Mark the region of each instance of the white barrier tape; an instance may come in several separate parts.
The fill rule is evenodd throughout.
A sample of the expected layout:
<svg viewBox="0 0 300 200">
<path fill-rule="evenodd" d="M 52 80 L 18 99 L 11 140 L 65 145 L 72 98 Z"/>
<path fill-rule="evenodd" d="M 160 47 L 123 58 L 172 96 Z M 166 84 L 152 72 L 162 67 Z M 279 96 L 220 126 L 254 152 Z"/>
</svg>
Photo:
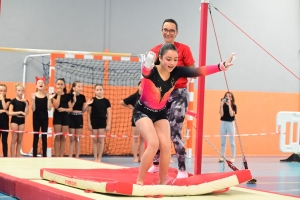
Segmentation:
<svg viewBox="0 0 300 200">
<path fill-rule="evenodd" d="M 287 134 L 285 133 L 258 133 L 256 134 L 241 134 L 237 135 L 239 134 L 229 135 L 216 135 L 218 134 L 214 135 L 203 135 L 203 137 L 229 137 L 233 136 L 235 137 L 242 136 L 246 137 L 244 136 L 259 136 L 274 135 L 278 135 Z M 184 138 L 189 138 L 192 136 L 184 136 Z"/>
</svg>

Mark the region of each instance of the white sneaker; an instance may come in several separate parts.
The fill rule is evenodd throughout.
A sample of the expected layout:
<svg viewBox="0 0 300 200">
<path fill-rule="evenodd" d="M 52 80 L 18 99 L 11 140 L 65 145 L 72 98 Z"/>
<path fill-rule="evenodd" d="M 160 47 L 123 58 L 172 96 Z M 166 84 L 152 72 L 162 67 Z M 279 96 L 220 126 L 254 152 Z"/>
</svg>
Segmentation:
<svg viewBox="0 0 300 200">
<path fill-rule="evenodd" d="M 159 172 L 159 166 L 152 165 L 149 169 L 148 172 L 153 173 L 155 173 Z"/>
<path fill-rule="evenodd" d="M 185 171 L 183 171 L 179 170 L 177 176 L 177 178 L 187 178 L 188 177 L 188 173 Z"/>
</svg>

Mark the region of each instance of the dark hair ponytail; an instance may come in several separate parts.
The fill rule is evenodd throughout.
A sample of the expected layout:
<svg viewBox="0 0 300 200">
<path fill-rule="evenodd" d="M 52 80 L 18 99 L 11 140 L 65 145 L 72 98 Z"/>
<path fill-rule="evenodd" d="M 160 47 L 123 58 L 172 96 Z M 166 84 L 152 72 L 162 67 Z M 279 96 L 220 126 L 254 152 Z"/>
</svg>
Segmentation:
<svg viewBox="0 0 300 200">
<path fill-rule="evenodd" d="M 74 89 L 73 88 L 77 86 L 78 83 L 82 83 L 79 81 L 74 81 L 72 84 L 69 94 L 69 95 L 73 95 L 74 92 Z M 74 99 L 72 97 L 71 102 L 73 103 Z M 71 96 L 73 97 L 75 96 Z"/>
<path fill-rule="evenodd" d="M 140 97 L 139 90 L 139 88 L 135 93 L 137 97 L 136 102 L 138 101 Z M 141 82 L 140 80 L 138 83 L 138 87 L 141 83 Z"/>
<path fill-rule="evenodd" d="M 71 88 L 69 93 L 72 94 L 73 94 L 74 90 L 73 88 L 77 86 L 78 83 L 82 83 L 79 81 L 74 81 L 72 84 Z"/>
<path fill-rule="evenodd" d="M 174 51 L 178 52 L 177 49 L 174 44 L 168 43 L 166 43 L 161 46 L 163 47 L 161 47 L 158 55 L 161 57 L 163 57 L 163 56 L 166 52 L 166 51 L 170 50 L 174 50 Z"/>
</svg>

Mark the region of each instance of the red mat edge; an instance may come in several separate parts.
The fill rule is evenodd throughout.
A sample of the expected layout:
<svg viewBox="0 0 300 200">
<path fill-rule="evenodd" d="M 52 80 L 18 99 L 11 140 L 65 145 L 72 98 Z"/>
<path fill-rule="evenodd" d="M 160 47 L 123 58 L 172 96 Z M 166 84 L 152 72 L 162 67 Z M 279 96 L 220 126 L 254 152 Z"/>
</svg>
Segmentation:
<svg viewBox="0 0 300 200">
<path fill-rule="evenodd" d="M 5 194 L 13 196 L 15 196 L 15 185 L 17 184 L 15 184 L 18 178 L 14 177 L 10 175 L 5 174 L 0 172 L 0 183 L 4 183 L 2 184 L 0 184 L 0 191 L 4 193 Z"/>
<path fill-rule="evenodd" d="M 118 194 L 128 196 L 132 196 L 130 195 L 136 196 L 132 194 L 133 192 L 133 186 L 134 184 L 122 181 L 117 181 L 119 182 L 108 182 L 106 183 L 105 192 L 101 192 L 101 193 L 114 194 Z M 227 177 L 223 177 L 226 178 L 227 178 L 231 176 L 235 176 L 240 184 L 251 179 L 252 177 L 251 171 L 249 170 L 239 170 L 241 171 L 224 172 L 227 174 L 231 174 Z M 55 174 L 54 172 L 50 172 L 47 170 L 54 170 L 57 168 L 41 168 L 40 171 L 40 175 L 42 179 L 43 177 L 44 179 L 43 174 L 46 170 L 49 173 Z M 71 178 L 66 175 L 62 175 L 60 176 L 64 176 L 66 179 Z M 79 178 L 79 180 L 84 180 L 80 178 Z M 67 185 L 69 184 L 65 184 L 63 185 Z"/>
<path fill-rule="evenodd" d="M 49 186 L 44 185 L 25 179 L 23 179 L 2 173 L 0 171 L 0 182 L 4 184 L 0 184 L 0 191 L 6 194 L 22 200 L 42 199 L 61 200 L 61 199 L 66 200 L 91 200 L 91 198 L 89 198 L 75 194 L 64 191 L 59 189 L 53 188 Z M 82 191 L 83 193 L 84 195 L 84 191 Z"/>
</svg>

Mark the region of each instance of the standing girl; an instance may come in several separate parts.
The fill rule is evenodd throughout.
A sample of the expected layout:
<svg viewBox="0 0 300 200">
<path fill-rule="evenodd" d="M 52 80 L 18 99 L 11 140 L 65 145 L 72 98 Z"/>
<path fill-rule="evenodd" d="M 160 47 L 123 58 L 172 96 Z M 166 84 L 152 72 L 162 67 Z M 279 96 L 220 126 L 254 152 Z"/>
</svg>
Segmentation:
<svg viewBox="0 0 300 200">
<path fill-rule="evenodd" d="M 104 146 L 104 134 L 110 130 L 111 126 L 111 105 L 109 100 L 103 97 L 104 91 L 103 86 L 100 84 L 96 84 L 94 88 L 95 90 L 95 97 L 93 97 L 92 101 L 88 109 L 88 126 L 89 130 L 91 130 L 94 137 L 93 140 L 93 147 L 94 161 L 101 162 Z"/>
<path fill-rule="evenodd" d="M 69 113 L 69 120 L 70 118 L 69 127 L 69 133 L 73 135 L 71 136 L 70 137 L 69 154 L 69 158 L 73 156 L 73 152 L 74 142 L 76 143 L 76 158 L 79 158 L 80 150 L 80 138 L 82 133 L 83 123 L 83 118 L 82 114 L 86 111 L 88 106 L 92 101 L 86 102 L 86 98 L 82 93 L 81 95 L 82 89 L 82 83 L 78 81 L 75 81 L 72 85 L 71 92 L 70 90 L 71 99 L 73 107 L 73 111 Z"/>
<path fill-rule="evenodd" d="M 142 93 L 140 99 L 135 106 L 133 115 L 133 119 L 138 130 L 146 141 L 148 146 L 143 155 L 137 180 L 137 184 L 143 185 L 145 177 L 152 163 L 154 157 L 158 149 L 160 149 L 159 184 L 165 184 L 171 155 L 170 134 L 170 126 L 168 121 L 166 104 L 171 94 L 178 79 L 182 77 L 192 77 L 203 76 L 219 72 L 226 69 L 232 65 L 230 62 L 233 56 L 233 54 L 227 62 L 223 62 L 219 64 L 210 66 L 205 66 L 197 68 L 177 67 L 178 57 L 178 52 L 176 47 L 170 43 L 166 43 L 161 48 L 159 52 L 159 57 L 160 65 L 153 66 L 153 60 L 155 56 L 155 53 L 151 52 L 147 55 L 146 61 L 142 67 L 143 83 Z"/>
<path fill-rule="evenodd" d="M 57 133 L 62 133 L 62 135 L 57 135 L 56 134 L 54 143 L 55 155 L 57 157 L 63 157 L 64 153 L 65 143 L 66 134 L 68 133 L 69 121 L 69 119 L 68 112 L 72 112 L 72 108 L 71 95 L 67 94 L 65 82 L 64 78 L 58 78 L 56 82 L 56 94 L 53 98 L 52 101 L 54 109 L 55 107 L 53 118 L 54 132 Z"/>
<path fill-rule="evenodd" d="M 34 132 L 39 132 L 39 131 L 43 132 L 42 136 L 42 153 L 43 157 L 47 157 L 47 133 L 46 135 L 48 128 L 48 110 L 51 110 L 52 106 L 51 104 L 51 100 L 54 96 L 54 94 L 47 96 L 44 90 L 45 86 L 45 78 L 40 78 L 36 77 L 36 92 L 32 94 L 31 93 L 32 104 L 31 102 L 33 114 L 33 130 Z M 33 139 L 33 157 L 37 157 L 38 142 L 39 140 L 40 134 L 36 133 L 35 133 Z"/>
<path fill-rule="evenodd" d="M 132 125 L 132 135 L 134 136 L 132 144 L 132 150 L 134 157 L 134 161 L 132 162 L 139 162 L 144 152 L 144 140 L 141 136 L 140 138 L 139 153 L 139 159 L 137 155 L 138 136 L 138 132 L 136 128 L 135 124 L 132 119 L 131 121 Z M 138 90 L 133 94 L 126 98 L 122 100 L 121 100 L 120 104 L 123 106 L 133 110 L 136 103 L 139 99 L 141 94 L 141 80 L 138 84 Z"/>
<path fill-rule="evenodd" d="M 237 107 L 235 104 L 235 100 L 233 94 L 230 92 L 226 92 L 220 103 L 220 113 L 219 111 L 221 118 L 220 135 L 221 141 L 221 150 L 222 158 L 219 159 L 219 162 L 223 162 L 226 150 L 226 136 L 228 133 L 230 144 L 232 157 L 231 162 L 235 161 L 236 150 L 235 141 L 235 123 L 234 125 L 235 116 L 237 113 Z"/>
<path fill-rule="evenodd" d="M 20 152 L 22 143 L 23 133 L 24 132 L 14 132 L 17 131 L 24 131 L 25 125 L 25 118 L 28 114 L 28 104 L 29 104 L 27 100 L 23 98 L 24 92 L 24 88 L 23 86 L 19 84 L 15 84 L 16 98 L 12 99 L 9 106 L 9 115 L 12 116 L 11 119 L 11 129 L 13 130 L 12 134 L 11 147 L 11 157 L 19 157 L 21 156 Z M 15 153 L 15 149 L 16 147 L 16 151 Z"/>
<path fill-rule="evenodd" d="M 0 129 L 4 130 L 8 130 L 9 128 L 9 118 L 7 114 L 8 112 L 9 104 L 11 100 L 12 99 L 6 98 L 7 86 L 4 84 L 0 84 Z M 8 155 L 8 143 L 7 145 L 8 132 L 6 131 L 0 131 L 0 136 L 2 140 L 2 143 L 3 157 L 7 157 Z"/>
<path fill-rule="evenodd" d="M 178 162 L 178 171 L 177 178 L 184 178 L 188 177 L 188 173 L 186 172 L 185 159 L 186 155 L 184 142 L 182 140 L 182 128 L 188 106 L 189 96 L 187 88 L 188 79 L 186 77 L 182 77 L 174 84 L 174 89 L 171 94 L 169 98 L 167 103 L 168 115 L 168 120 L 170 125 L 171 133 L 171 139 L 174 145 Z M 195 67 L 195 63 L 190 47 L 185 44 L 175 41 L 178 34 L 178 26 L 177 22 L 173 19 L 165 19 L 162 25 L 161 31 L 164 41 L 150 50 L 155 53 L 157 57 L 157 60 L 155 64 L 159 64 L 158 54 L 163 44 L 170 43 L 174 45 L 177 48 L 178 54 L 177 66 Z M 159 160 L 160 156 L 159 149 L 153 161 L 153 165 L 148 171 L 153 173 L 158 172 L 159 168 Z M 181 111 L 176 113 L 176 110 Z"/>
</svg>

